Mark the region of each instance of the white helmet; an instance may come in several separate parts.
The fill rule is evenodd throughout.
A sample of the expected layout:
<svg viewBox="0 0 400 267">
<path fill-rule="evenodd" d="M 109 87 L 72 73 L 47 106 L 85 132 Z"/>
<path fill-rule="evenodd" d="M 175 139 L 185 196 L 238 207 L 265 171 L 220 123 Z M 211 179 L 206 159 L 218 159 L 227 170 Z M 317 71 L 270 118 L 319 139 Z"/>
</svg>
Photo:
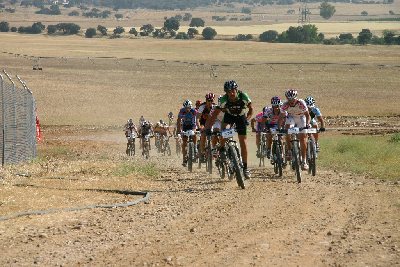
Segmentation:
<svg viewBox="0 0 400 267">
<path fill-rule="evenodd" d="M 183 103 L 183 107 L 186 108 L 192 108 L 192 102 L 189 100 L 185 100 Z"/>
</svg>

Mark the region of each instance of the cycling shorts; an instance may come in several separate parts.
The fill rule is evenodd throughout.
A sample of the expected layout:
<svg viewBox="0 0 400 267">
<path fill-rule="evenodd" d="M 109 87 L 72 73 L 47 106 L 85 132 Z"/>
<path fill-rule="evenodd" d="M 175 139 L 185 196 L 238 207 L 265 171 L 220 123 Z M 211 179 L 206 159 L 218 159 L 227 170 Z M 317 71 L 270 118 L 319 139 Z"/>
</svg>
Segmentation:
<svg viewBox="0 0 400 267">
<path fill-rule="evenodd" d="M 289 115 L 286 120 L 285 124 L 288 125 L 290 125 L 292 127 L 296 126 L 297 127 L 302 128 L 306 127 L 306 117 L 304 115 L 298 116 L 291 116 Z"/>
<path fill-rule="evenodd" d="M 228 124 L 232 126 L 234 123 L 236 126 L 236 130 L 239 136 L 240 135 L 246 135 L 247 133 L 247 120 L 245 115 L 235 116 L 232 115 L 228 113 L 225 113 L 223 120 L 223 123 Z"/>
</svg>

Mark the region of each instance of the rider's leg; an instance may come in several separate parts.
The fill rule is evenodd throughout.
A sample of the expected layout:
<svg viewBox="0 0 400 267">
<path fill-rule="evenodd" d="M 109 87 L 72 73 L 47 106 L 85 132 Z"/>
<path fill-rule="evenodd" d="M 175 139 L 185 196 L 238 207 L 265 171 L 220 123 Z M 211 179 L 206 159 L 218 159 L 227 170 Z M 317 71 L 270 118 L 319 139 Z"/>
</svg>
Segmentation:
<svg viewBox="0 0 400 267">
<path fill-rule="evenodd" d="M 187 154 L 186 151 L 187 141 L 187 137 L 185 136 L 183 136 L 182 141 L 182 148 L 183 162 L 186 162 L 186 158 Z"/>
</svg>

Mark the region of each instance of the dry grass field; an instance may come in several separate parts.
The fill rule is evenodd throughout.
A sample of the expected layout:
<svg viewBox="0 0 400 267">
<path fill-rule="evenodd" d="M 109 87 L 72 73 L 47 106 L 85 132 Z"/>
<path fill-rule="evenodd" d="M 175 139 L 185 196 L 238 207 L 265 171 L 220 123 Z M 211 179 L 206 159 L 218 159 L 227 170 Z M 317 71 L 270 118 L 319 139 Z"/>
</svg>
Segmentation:
<svg viewBox="0 0 400 267">
<path fill-rule="evenodd" d="M 23 35 L 12 33 L 0 33 L 0 65 L 14 77 L 17 73 L 32 90 L 37 102 L 38 114 L 44 129 L 44 141 L 38 145 L 39 157 L 30 163 L 0 168 L 0 266 L 116 266 L 338 266 L 400 266 L 400 211 L 400 187 L 396 177 L 389 181 L 367 178 L 367 174 L 349 174 L 340 167 L 319 168 L 316 177 L 303 173 L 303 183 L 296 183 L 293 173 L 287 168 L 282 179 L 275 176 L 268 162 L 260 168 L 255 157 L 254 133 L 249 136 L 251 179 L 246 190 L 239 190 L 235 182 L 219 178 L 217 174 L 206 175 L 203 168 L 190 173 L 180 166 L 181 158 L 158 155 L 153 149 L 149 161 L 137 156 L 130 158 L 124 155 L 126 141 L 121 127 L 130 116 L 136 121 L 141 114 L 153 121 L 164 118 L 169 111 L 177 112 L 185 98 L 200 99 L 208 92 L 223 93 L 222 87 L 225 80 L 234 78 L 251 97 L 257 112 L 267 104 L 273 95 L 282 95 L 287 87 L 298 88 L 301 98 L 312 93 L 325 116 L 347 115 L 364 117 L 342 121 L 341 127 L 371 127 L 375 125 L 398 126 L 399 106 L 395 101 L 400 98 L 400 51 L 397 46 L 333 46 L 220 41 L 182 40 L 85 38 L 78 36 Z M 109 208 L 51 212 L 43 215 L 18 216 L 18 212 L 80 207 L 102 204 L 124 203 L 140 198 L 126 193 L 128 191 L 150 192 L 150 202 L 123 208 Z M 325 138 L 334 138 L 337 132 L 328 130 Z M 42 70 L 33 70 L 33 65 L 38 63 Z M 365 116 L 375 116 L 371 121 Z"/>
<path fill-rule="evenodd" d="M 143 114 L 153 120 L 163 117 L 172 110 L 175 114 L 184 99 L 189 98 L 193 100 L 202 98 L 207 91 L 222 93 L 223 82 L 228 79 L 235 79 L 243 89 L 249 93 L 257 110 L 261 109 L 273 95 L 283 95 L 284 90 L 289 87 L 299 88 L 300 96 L 314 95 L 326 115 L 382 115 L 399 114 L 400 110 L 399 105 L 390 104 L 392 100 L 399 99 L 400 69 L 399 65 L 400 51 L 396 46 L 336 46 L 281 44 L 270 44 L 254 42 L 202 41 L 197 40 L 185 41 L 146 39 L 87 39 L 76 36 L 62 37 L 33 36 L 8 33 L 0 35 L 1 55 L 1 65 L 13 75 L 17 74 L 27 81 L 37 99 L 38 113 L 43 123 L 49 125 L 56 124 L 113 125 L 122 123 L 128 117 L 138 117 Z M 39 61 L 42 71 L 31 70 L 36 59 L 27 56 L 42 57 Z"/>
</svg>

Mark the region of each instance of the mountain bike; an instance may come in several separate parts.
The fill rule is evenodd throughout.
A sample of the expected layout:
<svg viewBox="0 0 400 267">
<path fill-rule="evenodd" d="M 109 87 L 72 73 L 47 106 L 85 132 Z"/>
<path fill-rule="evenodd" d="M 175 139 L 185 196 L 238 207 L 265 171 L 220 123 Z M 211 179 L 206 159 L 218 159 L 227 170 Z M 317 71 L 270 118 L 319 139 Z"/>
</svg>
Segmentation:
<svg viewBox="0 0 400 267">
<path fill-rule="evenodd" d="M 158 132 L 154 134 L 155 142 L 155 147 L 157 148 L 157 152 L 159 153 L 163 152 L 161 150 L 161 136 Z"/>
<path fill-rule="evenodd" d="M 237 131 L 233 128 L 229 128 L 231 129 L 226 129 L 222 131 L 221 136 L 226 140 L 225 143 L 225 152 L 231 169 L 235 174 L 238 185 L 243 189 L 245 189 L 245 178 L 243 170 L 243 165 L 239 149 L 237 145 L 237 143 L 233 138 L 233 137 L 236 132 Z"/>
<path fill-rule="evenodd" d="M 160 144 L 161 148 L 161 152 L 164 156 L 166 155 L 171 156 L 171 148 L 169 142 L 170 136 L 166 135 L 162 135 L 161 138 L 161 142 Z"/>
<path fill-rule="evenodd" d="M 279 175 L 279 177 L 282 177 L 282 173 L 283 169 L 286 165 L 286 161 L 284 155 L 284 150 L 283 146 L 282 137 L 284 134 L 280 133 L 278 129 L 272 128 L 271 127 L 270 132 L 272 136 L 272 144 L 271 159 L 271 163 L 274 167 L 274 173 Z"/>
<path fill-rule="evenodd" d="M 127 143 L 126 154 L 129 156 L 134 156 L 135 154 L 135 140 L 136 136 L 133 132 L 129 132 L 127 138 Z"/>
<path fill-rule="evenodd" d="M 234 176 L 234 171 L 231 164 L 230 163 L 229 159 L 226 154 L 225 150 L 222 152 L 220 152 L 221 144 L 218 142 L 216 146 L 212 149 L 213 158 L 215 158 L 215 165 L 218 171 L 220 178 L 223 179 L 227 176 L 228 180 L 232 180 Z M 219 132 L 217 133 L 213 133 L 214 136 L 214 134 L 219 137 L 222 134 Z"/>
<path fill-rule="evenodd" d="M 179 156 L 181 154 L 182 150 L 182 139 L 181 134 L 179 134 L 175 137 L 176 147 L 176 155 Z"/>
<path fill-rule="evenodd" d="M 288 129 L 287 130 L 287 134 L 291 135 L 291 166 L 294 171 L 295 171 L 298 184 L 299 183 L 301 183 L 301 160 L 300 145 L 298 137 L 298 134 L 305 128 L 292 127 Z"/>
<path fill-rule="evenodd" d="M 149 134 L 147 135 L 145 135 L 142 139 L 142 156 L 143 156 L 147 159 L 149 158 L 150 154 L 150 138 L 153 137 Z"/>
<path fill-rule="evenodd" d="M 191 172 L 192 172 L 193 168 L 193 163 L 194 163 L 196 159 L 195 150 L 194 135 L 195 137 L 196 133 L 194 130 L 188 130 L 181 133 L 188 138 L 187 145 L 187 153 L 186 157 L 187 159 L 187 163 L 188 171 Z"/>
<path fill-rule="evenodd" d="M 260 135 L 260 142 L 258 148 L 258 156 L 260 160 L 259 163 L 259 167 L 264 166 L 265 166 L 265 158 L 267 154 L 267 145 L 266 134 L 265 132 L 261 132 Z"/>
<path fill-rule="evenodd" d="M 314 134 L 318 132 L 316 128 L 309 128 L 311 129 L 307 129 L 307 136 L 308 134 L 307 142 L 307 161 L 309 166 L 308 173 L 313 175 L 314 177 L 316 174 L 316 167 L 317 153 L 316 144 L 313 133 Z"/>
</svg>

